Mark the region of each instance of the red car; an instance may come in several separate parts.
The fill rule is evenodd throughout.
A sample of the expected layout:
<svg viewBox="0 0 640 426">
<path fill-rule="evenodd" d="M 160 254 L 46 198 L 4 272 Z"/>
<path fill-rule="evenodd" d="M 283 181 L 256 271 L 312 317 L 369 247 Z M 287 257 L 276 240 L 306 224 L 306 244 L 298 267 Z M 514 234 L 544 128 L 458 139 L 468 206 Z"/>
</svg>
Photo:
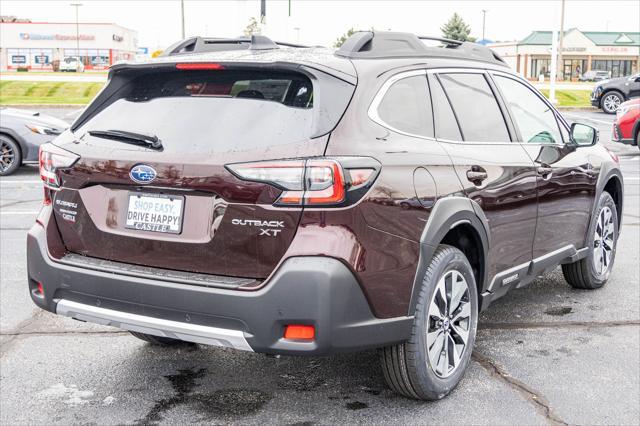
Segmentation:
<svg viewBox="0 0 640 426">
<path fill-rule="evenodd" d="M 621 104 L 617 110 L 616 117 L 613 128 L 613 139 L 615 142 L 619 142 L 630 145 L 640 146 L 640 98 L 635 98 Z"/>
</svg>

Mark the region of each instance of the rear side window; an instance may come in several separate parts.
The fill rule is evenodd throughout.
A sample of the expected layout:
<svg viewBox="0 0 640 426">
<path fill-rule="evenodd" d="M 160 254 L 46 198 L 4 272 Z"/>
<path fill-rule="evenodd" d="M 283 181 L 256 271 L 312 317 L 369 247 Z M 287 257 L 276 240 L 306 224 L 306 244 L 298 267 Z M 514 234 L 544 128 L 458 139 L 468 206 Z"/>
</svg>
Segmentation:
<svg viewBox="0 0 640 426">
<path fill-rule="evenodd" d="M 494 76 L 494 79 L 508 105 L 509 110 L 518 129 L 523 142 L 536 143 L 562 143 L 562 138 L 555 115 L 551 108 L 537 96 L 527 87 L 521 83 L 510 78 L 499 76 Z"/>
<path fill-rule="evenodd" d="M 439 139 L 443 139 L 455 141 L 462 141 L 462 136 L 455 116 L 448 100 L 439 81 L 432 75 L 429 78 L 429 83 L 431 90 L 434 115 L 436 137 Z"/>
<path fill-rule="evenodd" d="M 385 94 L 377 109 L 378 116 L 383 122 L 393 129 L 409 134 L 428 137 L 434 137 L 433 125 L 433 121 L 429 91 L 425 74 L 401 79 L 392 84 Z"/>
<path fill-rule="evenodd" d="M 459 124 L 465 141 L 478 142 L 510 142 L 510 137 L 504 119 L 490 86 L 482 74 L 457 74 L 439 74 L 438 76 L 450 101 Z"/>
</svg>

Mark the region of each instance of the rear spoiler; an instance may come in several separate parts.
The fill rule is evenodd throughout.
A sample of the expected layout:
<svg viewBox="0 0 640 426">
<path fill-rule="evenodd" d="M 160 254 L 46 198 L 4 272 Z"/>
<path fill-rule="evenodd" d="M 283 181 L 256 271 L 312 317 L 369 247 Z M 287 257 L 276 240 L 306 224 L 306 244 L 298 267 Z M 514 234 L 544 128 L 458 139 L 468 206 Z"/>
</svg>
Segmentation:
<svg viewBox="0 0 640 426">
<path fill-rule="evenodd" d="M 265 36 L 259 35 L 253 35 L 250 37 L 232 39 L 218 38 L 191 37 L 177 42 L 163 51 L 160 57 L 172 56 L 184 54 L 238 50 L 264 50 L 279 49 L 281 46 L 293 48 L 307 48 L 308 46 L 301 45 L 283 42 L 275 42 Z"/>
</svg>

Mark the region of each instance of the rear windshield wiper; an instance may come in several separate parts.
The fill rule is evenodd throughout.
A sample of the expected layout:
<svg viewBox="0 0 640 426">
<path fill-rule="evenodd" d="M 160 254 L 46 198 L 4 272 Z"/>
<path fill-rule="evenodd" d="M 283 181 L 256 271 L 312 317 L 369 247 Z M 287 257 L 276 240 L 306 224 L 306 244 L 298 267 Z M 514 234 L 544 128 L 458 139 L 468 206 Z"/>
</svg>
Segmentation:
<svg viewBox="0 0 640 426">
<path fill-rule="evenodd" d="M 121 142 L 135 145 L 142 146 L 156 150 L 162 151 L 163 147 L 162 143 L 158 137 L 154 135 L 149 135 L 143 134 L 120 130 L 90 130 L 88 132 L 91 136 L 121 141 Z"/>
</svg>

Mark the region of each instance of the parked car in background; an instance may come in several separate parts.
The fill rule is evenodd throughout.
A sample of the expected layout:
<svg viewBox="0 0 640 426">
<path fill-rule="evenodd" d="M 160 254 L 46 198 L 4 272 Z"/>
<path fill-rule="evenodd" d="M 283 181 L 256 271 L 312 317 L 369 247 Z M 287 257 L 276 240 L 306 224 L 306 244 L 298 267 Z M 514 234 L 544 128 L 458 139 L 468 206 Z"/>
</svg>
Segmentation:
<svg viewBox="0 0 640 426">
<path fill-rule="evenodd" d="M 9 108 L 0 108 L 0 176 L 6 176 L 16 171 L 23 163 L 34 163 L 38 161 L 38 152 L 40 145 L 50 141 L 70 126 L 65 122 L 54 117 L 49 116 L 30 110 L 24 110 Z"/>
<path fill-rule="evenodd" d="M 580 123 L 569 125 L 550 102 L 490 49 L 476 44 L 400 33 L 366 31 L 354 34 L 337 50 L 281 46 L 262 36 L 231 40 L 192 38 L 175 45 L 161 58 L 142 63 L 118 63 L 111 68 L 108 84 L 69 129 L 41 149 L 41 177 L 45 185 L 43 207 L 27 236 L 28 286 L 32 301 L 42 309 L 79 320 L 120 327 L 152 345 L 172 345 L 186 341 L 271 354 L 322 355 L 379 348 L 383 376 L 394 391 L 409 398 L 432 400 L 448 395 L 463 377 L 473 350 L 479 313 L 512 289 L 520 288 L 561 264 L 567 284 L 583 290 L 603 287 L 612 272 L 623 202 L 623 180 L 617 158 L 598 142 L 598 130 Z M 436 41 L 444 47 L 428 47 L 422 40 Z"/>
<path fill-rule="evenodd" d="M 616 113 L 619 106 L 625 101 L 632 98 L 640 97 L 640 73 L 630 76 L 604 80 L 597 83 L 591 94 L 591 104 L 607 113 L 612 114 Z"/>
<path fill-rule="evenodd" d="M 579 77 L 579 81 L 590 82 L 595 82 L 604 80 L 610 77 L 610 71 L 595 70 L 591 70 L 586 72 Z"/>
<path fill-rule="evenodd" d="M 84 72 L 85 68 L 80 58 L 76 57 L 66 57 L 60 62 L 59 67 L 59 71 L 64 72 Z"/>
<path fill-rule="evenodd" d="M 640 98 L 636 98 L 625 102 L 620 105 L 616 113 L 616 119 L 613 126 L 613 141 L 640 147 Z"/>
</svg>

